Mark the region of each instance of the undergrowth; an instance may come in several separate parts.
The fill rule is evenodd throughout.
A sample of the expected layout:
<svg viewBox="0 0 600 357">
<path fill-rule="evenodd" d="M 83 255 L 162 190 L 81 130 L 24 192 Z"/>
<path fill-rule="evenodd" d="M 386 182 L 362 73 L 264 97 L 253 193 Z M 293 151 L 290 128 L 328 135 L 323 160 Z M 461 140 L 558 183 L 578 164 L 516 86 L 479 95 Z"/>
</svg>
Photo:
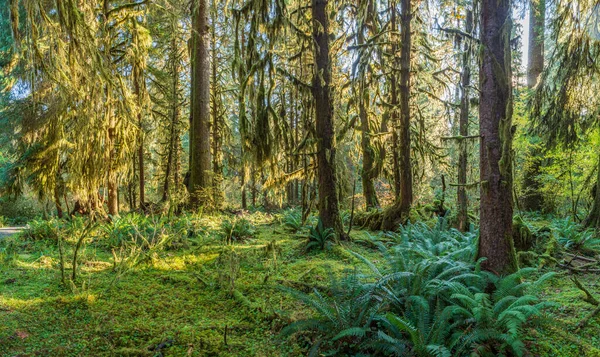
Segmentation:
<svg viewBox="0 0 600 357">
<path fill-rule="evenodd" d="M 263 212 L 233 216 L 183 215 L 179 217 L 126 215 L 109 222 L 99 221 L 92 225 L 85 219 L 33 221 L 21 235 L 0 239 L 0 355 L 97 356 L 297 356 L 309 353 L 344 355 L 458 356 L 527 355 L 595 356 L 600 324 L 593 319 L 585 330 L 574 334 L 576 324 L 592 310 L 568 277 L 561 274 L 552 279 L 530 267 L 502 280 L 481 271 L 476 256 L 477 230 L 463 234 L 448 227 L 443 220 L 435 224 L 418 223 L 406 226 L 397 233 L 351 232 L 352 240 L 333 245 L 314 217 L 308 219 L 306 227 L 285 225 L 287 215 L 297 217 L 299 211 L 285 211 L 274 216 Z M 593 273 L 579 277 L 595 296 L 600 296 Z M 307 250 L 308 227 L 313 226 L 314 248 L 309 254 Z M 545 235 L 559 237 L 557 222 L 548 225 Z M 579 248 L 558 244 L 573 253 Z M 543 231 L 536 221 L 535 234 Z"/>
</svg>

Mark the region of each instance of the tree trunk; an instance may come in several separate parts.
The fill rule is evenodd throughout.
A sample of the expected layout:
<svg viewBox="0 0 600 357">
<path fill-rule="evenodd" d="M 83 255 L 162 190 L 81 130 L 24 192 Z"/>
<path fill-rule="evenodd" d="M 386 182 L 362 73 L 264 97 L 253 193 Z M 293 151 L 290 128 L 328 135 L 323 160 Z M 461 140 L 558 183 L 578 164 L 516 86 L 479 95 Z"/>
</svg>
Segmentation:
<svg viewBox="0 0 600 357">
<path fill-rule="evenodd" d="M 397 54 L 397 45 L 395 36 L 392 36 L 391 54 L 393 54 L 392 65 L 392 69 L 390 75 L 391 115 L 392 137 L 392 159 L 393 181 L 394 193 L 396 202 L 400 198 L 401 184 L 399 157 L 399 144 L 398 131 L 399 123 L 398 106 L 399 108 L 397 89 L 397 81 L 396 72 L 399 65 L 399 62 Z M 391 25 L 392 31 L 397 31 L 396 16 L 396 5 L 395 1 L 391 1 Z"/>
<path fill-rule="evenodd" d="M 480 179 L 481 183 L 480 204 L 480 235 L 478 251 L 478 258 L 486 258 L 482 268 L 497 274 L 505 274 L 513 272 L 517 269 L 517 263 L 512 234 L 513 202 L 512 181 L 512 83 L 510 37 L 512 25 L 510 0 L 482 0 L 481 14 L 480 105 L 479 110 L 481 139 L 480 146 Z"/>
<path fill-rule="evenodd" d="M 138 174 L 139 178 L 140 205 L 139 206 L 141 211 L 144 211 L 145 207 L 145 176 L 144 153 L 144 144 L 143 121 L 141 111 L 138 115 L 139 135 L 138 150 L 137 150 L 139 170 Z M 134 87 L 134 94 L 136 95 L 138 106 L 141 106 L 141 84 L 143 80 L 140 67 L 139 69 L 137 65 L 134 65 L 133 73 Z"/>
<path fill-rule="evenodd" d="M 163 192 L 162 201 L 166 202 L 170 196 L 171 184 L 172 182 L 177 190 L 177 180 L 176 175 L 178 174 L 176 169 L 178 157 L 177 145 L 178 145 L 180 108 L 179 103 L 179 60 L 177 40 L 177 24 L 173 24 L 173 34 L 171 42 L 170 55 L 172 83 L 171 90 L 171 120 L 169 134 L 169 140 L 163 187 Z"/>
<path fill-rule="evenodd" d="M 469 225 L 468 216 L 468 198 L 466 185 L 467 183 L 467 161 L 468 155 L 467 150 L 468 142 L 464 138 L 458 141 L 459 147 L 458 185 L 457 194 L 457 211 L 458 229 L 463 232 L 468 230 Z M 459 133 L 461 137 L 467 137 L 469 134 L 469 89 L 471 78 L 470 66 L 471 54 L 471 41 L 465 38 L 465 46 L 462 58 L 461 89 L 460 115 L 459 120 Z M 466 12 L 465 29 L 466 33 L 471 34 L 473 31 L 473 13 L 469 8 Z"/>
<path fill-rule="evenodd" d="M 529 46 L 528 51 L 527 78 L 527 85 L 530 89 L 534 88 L 543 69 L 544 61 L 544 39 L 545 17 L 545 0 L 530 0 Z M 523 186 L 522 187 L 524 195 L 522 200 L 523 210 L 534 211 L 541 211 L 543 207 L 543 196 L 540 191 L 541 185 L 537 178 L 541 172 L 543 152 L 535 146 L 529 150 L 527 161 L 524 168 Z"/>
<path fill-rule="evenodd" d="M 402 13 L 401 14 L 401 37 L 400 72 L 399 94 L 400 118 L 398 131 L 399 141 L 398 154 L 400 177 L 399 197 L 396 198 L 396 202 L 384 212 L 382 224 L 382 230 L 395 230 L 400 223 L 404 222 L 407 218 L 412 204 L 413 198 L 410 132 L 410 108 L 409 104 L 410 96 L 410 77 L 411 43 L 411 19 L 412 17 L 411 0 L 401 0 Z"/>
<path fill-rule="evenodd" d="M 219 113 L 221 102 L 218 79 L 218 70 L 217 42 L 215 26 L 212 26 L 211 36 L 212 58 L 211 64 L 212 88 L 212 141 L 213 145 L 212 152 L 213 158 L 212 162 L 213 182 L 213 200 L 215 207 L 220 208 L 224 200 L 223 193 L 221 188 L 223 171 L 221 162 L 222 140 L 221 129 L 222 131 L 221 117 Z M 216 1 L 212 0 L 212 20 L 213 24 L 217 21 L 216 10 Z"/>
<path fill-rule="evenodd" d="M 60 219 L 62 219 L 64 215 L 62 207 L 60 200 L 60 192 L 57 186 L 54 189 L 54 196 L 53 198 L 57 213 L 57 217 Z"/>
<path fill-rule="evenodd" d="M 338 200 L 336 189 L 337 185 L 335 136 L 333 118 L 333 108 L 331 92 L 331 70 L 329 46 L 329 24 L 327 8 L 328 0 L 312 0 L 312 13 L 315 67 L 312 90 L 315 104 L 317 145 L 317 156 L 319 191 L 319 215 L 324 227 L 333 229 L 339 238 L 344 238 L 344 231 L 339 213 Z"/>
<path fill-rule="evenodd" d="M 600 154 L 598 160 L 597 175 L 597 179 L 595 188 L 593 191 L 594 195 L 594 199 L 593 204 L 591 210 L 586 218 L 583 223 L 584 226 L 590 228 L 600 228 Z"/>
<path fill-rule="evenodd" d="M 212 185 L 211 178 L 210 110 L 210 76 L 208 6 L 206 0 L 193 0 L 192 6 L 192 92 L 191 118 L 190 133 L 190 145 L 192 154 L 190 164 L 190 202 L 193 208 L 200 206 L 204 195 L 208 193 Z"/>
<path fill-rule="evenodd" d="M 109 142 L 111 147 L 109 157 L 109 168 L 107 181 L 108 195 L 108 211 L 109 215 L 114 217 L 118 216 L 119 212 L 118 201 L 118 185 L 117 174 L 113 167 L 116 160 L 115 155 L 114 143 L 115 141 L 115 128 L 109 128 Z"/>
<path fill-rule="evenodd" d="M 365 199 L 366 210 L 379 207 L 378 199 L 374 184 L 376 173 L 374 162 L 374 152 L 370 138 L 371 134 L 367 112 L 366 103 L 369 99 L 369 94 L 365 77 L 366 73 L 362 73 L 359 85 L 359 114 L 361 125 L 361 145 L 363 157 L 363 165 L 361 175 L 363 190 L 363 195 Z M 361 23 L 358 27 L 358 46 L 364 45 L 364 34 L 365 26 Z"/>
</svg>

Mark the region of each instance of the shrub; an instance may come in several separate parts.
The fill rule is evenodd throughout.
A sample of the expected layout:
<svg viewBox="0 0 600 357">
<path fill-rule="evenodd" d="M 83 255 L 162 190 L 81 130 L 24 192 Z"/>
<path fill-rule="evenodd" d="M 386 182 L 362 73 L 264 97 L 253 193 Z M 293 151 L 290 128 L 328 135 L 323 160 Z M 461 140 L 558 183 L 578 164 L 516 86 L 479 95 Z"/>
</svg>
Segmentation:
<svg viewBox="0 0 600 357">
<path fill-rule="evenodd" d="M 57 242 L 60 234 L 65 228 L 65 222 L 55 219 L 48 220 L 34 220 L 29 222 L 27 227 L 22 231 L 22 236 L 29 240 L 36 241 L 48 241 Z"/>
</svg>

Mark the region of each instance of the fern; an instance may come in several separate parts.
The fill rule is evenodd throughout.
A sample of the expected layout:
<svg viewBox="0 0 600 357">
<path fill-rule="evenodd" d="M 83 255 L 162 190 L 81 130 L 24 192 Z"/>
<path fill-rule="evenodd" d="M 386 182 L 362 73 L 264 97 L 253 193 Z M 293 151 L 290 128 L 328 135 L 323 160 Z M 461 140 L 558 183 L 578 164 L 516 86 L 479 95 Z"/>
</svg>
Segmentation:
<svg viewBox="0 0 600 357">
<path fill-rule="evenodd" d="M 317 249 L 320 250 L 324 250 L 330 247 L 333 240 L 334 240 L 335 236 L 334 230 L 331 228 L 324 228 L 322 220 L 319 218 L 318 222 L 316 227 L 311 227 L 308 240 L 306 247 L 307 250 Z"/>
</svg>

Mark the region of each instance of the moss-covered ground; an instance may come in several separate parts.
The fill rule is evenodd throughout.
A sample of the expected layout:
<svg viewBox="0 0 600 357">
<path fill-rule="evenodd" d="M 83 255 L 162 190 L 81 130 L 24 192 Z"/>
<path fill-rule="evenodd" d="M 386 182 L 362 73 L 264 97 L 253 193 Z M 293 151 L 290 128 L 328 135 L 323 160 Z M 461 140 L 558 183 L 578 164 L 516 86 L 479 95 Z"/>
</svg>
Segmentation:
<svg viewBox="0 0 600 357">
<path fill-rule="evenodd" d="M 331 275 L 362 264 L 349 252 L 354 250 L 377 264 L 384 261 L 376 250 L 358 242 L 347 242 L 322 252 L 305 252 L 306 230 L 293 234 L 272 217 L 262 214 L 249 217 L 256 228 L 255 237 L 225 245 L 220 230 L 220 217 L 202 218 L 206 233 L 190 239 L 190 243 L 177 248 L 140 252 L 133 264 L 126 259 L 131 252 L 110 249 L 100 234 L 87 239 L 80 254 L 76 283 L 61 284 L 60 256 L 57 242 L 46 240 L 34 241 L 18 236 L 3 239 L 0 245 L 0 298 L 0 356 L 299 356 L 307 354 L 303 340 L 279 339 L 278 332 L 288 323 L 312 312 L 279 289 L 281 285 L 303 290 L 328 284 Z M 576 333 L 574 325 L 593 310 L 593 306 L 583 301 L 583 293 L 576 288 L 567 275 L 560 274 L 537 293 L 546 300 L 557 303 L 545 315 L 532 323 L 525 332 L 531 354 L 535 356 L 600 356 L 600 317 L 593 319 L 587 327 Z M 65 274 L 71 275 L 72 249 L 78 236 L 65 237 Z M 600 286 L 596 275 L 581 275 L 580 280 L 600 299 Z M 356 239 L 368 233 L 354 230 L 352 237 Z"/>
</svg>

